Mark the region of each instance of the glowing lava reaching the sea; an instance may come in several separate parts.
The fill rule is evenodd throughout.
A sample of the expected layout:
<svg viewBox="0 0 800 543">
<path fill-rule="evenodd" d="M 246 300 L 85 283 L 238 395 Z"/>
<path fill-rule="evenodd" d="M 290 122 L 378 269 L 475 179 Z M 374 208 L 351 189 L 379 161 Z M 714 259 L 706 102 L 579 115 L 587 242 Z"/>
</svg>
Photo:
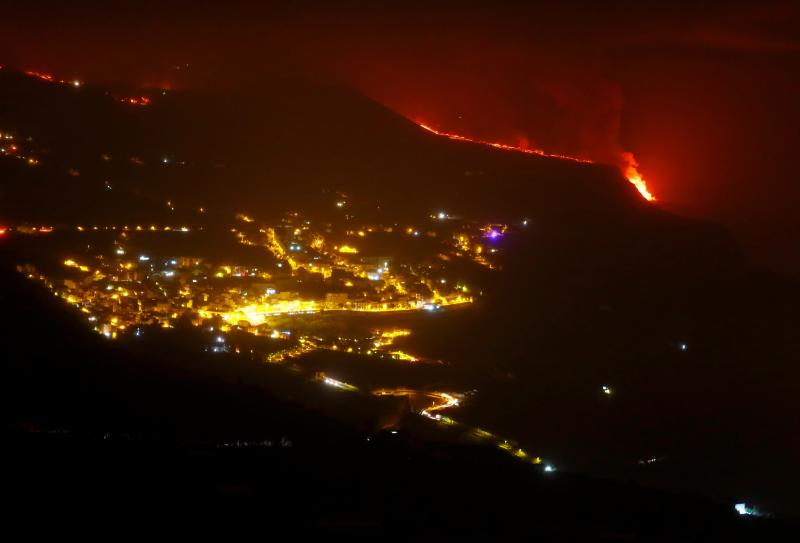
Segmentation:
<svg viewBox="0 0 800 543">
<path fill-rule="evenodd" d="M 534 149 L 518 147 L 505 144 L 474 139 L 461 135 L 440 131 L 420 122 L 415 122 L 422 128 L 434 134 L 458 141 L 462 141 L 481 144 L 501 149 L 537 155 L 545 157 L 567 160 L 584 163 L 593 163 L 592 160 L 584 159 L 565 155 L 548 153 L 540 149 Z M 624 152 L 621 157 L 625 164 L 621 171 L 629 182 L 633 184 L 642 196 L 649 201 L 655 201 L 655 198 L 647 187 L 646 182 L 638 171 L 638 165 L 631 152 Z"/>
</svg>

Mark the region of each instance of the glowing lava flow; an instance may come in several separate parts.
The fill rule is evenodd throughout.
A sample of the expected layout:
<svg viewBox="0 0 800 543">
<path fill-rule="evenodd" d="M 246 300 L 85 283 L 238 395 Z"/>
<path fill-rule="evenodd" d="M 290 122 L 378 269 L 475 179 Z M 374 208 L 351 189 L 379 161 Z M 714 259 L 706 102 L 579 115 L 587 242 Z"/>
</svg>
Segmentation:
<svg viewBox="0 0 800 543">
<path fill-rule="evenodd" d="M 572 161 L 583 163 L 594 163 L 590 160 L 565 155 L 548 153 L 540 149 L 532 149 L 513 146 L 505 144 L 474 139 L 460 135 L 437 130 L 423 123 L 417 122 L 420 127 L 436 135 L 441 136 L 457 141 L 461 141 L 486 145 L 500 149 L 514 151 L 546 157 Z M 651 192 L 647 189 L 646 182 L 637 170 L 638 164 L 633 157 L 632 153 L 626 152 L 622 157 L 625 161 L 626 165 L 624 169 L 623 174 L 629 182 L 633 184 L 642 196 L 649 201 L 654 201 L 655 199 Z"/>
<path fill-rule="evenodd" d="M 638 163 L 630 152 L 623 153 L 623 158 L 627 164 L 623 174 L 637 189 L 644 198 L 649 201 L 655 201 L 655 198 L 648 189 L 645 181 L 638 170 Z"/>
</svg>

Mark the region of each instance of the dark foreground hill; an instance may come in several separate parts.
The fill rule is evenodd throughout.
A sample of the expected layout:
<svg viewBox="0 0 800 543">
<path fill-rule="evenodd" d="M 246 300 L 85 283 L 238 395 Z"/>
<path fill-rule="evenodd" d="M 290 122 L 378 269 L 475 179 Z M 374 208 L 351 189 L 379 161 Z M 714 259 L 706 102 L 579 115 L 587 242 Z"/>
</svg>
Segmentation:
<svg viewBox="0 0 800 543">
<path fill-rule="evenodd" d="M 137 533 L 171 525 L 188 533 L 213 527 L 228 532 L 257 528 L 274 535 L 282 533 L 375 536 L 426 541 L 446 537 L 480 541 L 515 535 L 557 541 L 613 541 L 618 539 L 644 541 L 772 541 L 790 537 L 798 528 L 791 520 L 741 518 L 731 508 L 694 497 L 648 490 L 631 484 L 616 484 L 567 473 L 547 474 L 528 464 L 519 463 L 491 448 L 427 440 L 411 432 L 381 432 L 363 423 L 359 405 L 334 419 L 324 398 L 315 410 L 274 393 L 275 381 L 288 379 L 262 366 L 243 370 L 234 377 L 226 366 L 236 360 L 215 360 L 197 352 L 196 345 L 167 342 L 148 356 L 103 342 L 76 324 L 70 312 L 4 268 L 2 272 L 3 334 L 2 396 L 3 488 L 8 527 L 90 533 L 103 529 Z M 296 391 L 301 384 L 286 382 L 286 389 Z"/>
</svg>

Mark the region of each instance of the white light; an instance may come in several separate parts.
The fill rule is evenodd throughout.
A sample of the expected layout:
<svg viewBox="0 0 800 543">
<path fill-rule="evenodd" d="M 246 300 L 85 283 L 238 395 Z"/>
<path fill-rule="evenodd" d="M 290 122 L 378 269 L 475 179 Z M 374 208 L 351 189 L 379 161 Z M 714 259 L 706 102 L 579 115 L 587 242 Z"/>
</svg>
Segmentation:
<svg viewBox="0 0 800 543">
<path fill-rule="evenodd" d="M 73 86 L 78 87 L 82 86 L 81 85 L 81 82 L 76 80 L 72 82 Z"/>
<path fill-rule="evenodd" d="M 345 202 L 343 201 L 338 201 L 337 203 L 336 201 L 336 206 L 340 208 L 344 206 L 345 204 Z"/>
<path fill-rule="evenodd" d="M 688 345 L 685 343 L 680 343 L 679 347 L 681 351 L 685 351 L 688 349 Z"/>
<path fill-rule="evenodd" d="M 757 508 L 749 505 L 745 503 L 738 503 L 734 505 L 735 510 L 741 515 L 744 515 L 758 517 L 771 516 L 761 511 Z"/>
<path fill-rule="evenodd" d="M 148 261 L 151 259 L 148 256 L 144 255 L 140 255 L 139 258 L 139 260 L 145 262 L 143 261 Z"/>
<path fill-rule="evenodd" d="M 553 466 L 548 464 L 544 466 L 544 472 L 548 472 L 548 473 L 557 471 L 555 470 L 557 469 Z"/>
<path fill-rule="evenodd" d="M 330 377 L 325 377 L 323 381 L 325 384 L 336 387 L 337 388 L 344 388 L 344 383 L 341 382 L 335 379 L 329 378 Z"/>
<path fill-rule="evenodd" d="M 217 336 L 216 338 L 216 342 L 219 343 L 224 343 L 225 340 L 223 336 Z"/>
<path fill-rule="evenodd" d="M 439 212 L 437 216 L 437 217 L 439 220 L 443 220 L 447 218 L 447 214 L 444 212 Z"/>
<path fill-rule="evenodd" d="M 125 254 L 125 250 L 121 248 L 119 248 L 116 250 L 116 254 L 120 255 L 124 255 Z"/>
</svg>

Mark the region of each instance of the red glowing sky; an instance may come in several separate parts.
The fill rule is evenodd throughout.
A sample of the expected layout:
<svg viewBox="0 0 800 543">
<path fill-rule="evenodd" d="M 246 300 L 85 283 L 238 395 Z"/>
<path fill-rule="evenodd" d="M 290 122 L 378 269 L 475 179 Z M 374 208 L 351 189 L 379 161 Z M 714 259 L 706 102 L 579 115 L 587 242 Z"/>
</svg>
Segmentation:
<svg viewBox="0 0 800 543">
<path fill-rule="evenodd" d="M 65 78 L 175 86 L 212 87 L 259 84 L 276 71 L 296 70 L 353 87 L 407 116 L 452 133 L 618 164 L 622 151 L 633 151 L 660 205 L 727 224 L 760 262 L 800 274 L 800 258 L 793 249 L 800 243 L 800 219 L 794 209 L 798 196 L 795 151 L 800 145 L 800 9 L 791 2 L 713 2 L 691 7 L 678 2 L 593 2 L 529 3 L 524 7 L 493 2 L 431 2 L 392 8 L 381 2 L 271 3 L 184 1 L 165 3 L 146 0 L 100 8 L 88 3 L 4 3 L 0 32 L 0 64 L 52 71 Z"/>
</svg>

